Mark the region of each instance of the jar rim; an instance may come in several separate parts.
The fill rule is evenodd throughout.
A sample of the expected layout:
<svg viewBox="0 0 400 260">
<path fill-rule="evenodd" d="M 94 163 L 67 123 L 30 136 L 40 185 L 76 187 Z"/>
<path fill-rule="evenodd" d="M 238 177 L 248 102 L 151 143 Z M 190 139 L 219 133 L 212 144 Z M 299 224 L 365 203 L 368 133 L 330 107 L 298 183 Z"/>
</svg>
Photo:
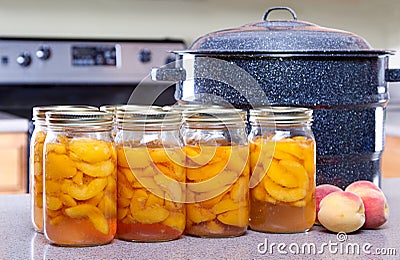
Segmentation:
<svg viewBox="0 0 400 260">
<path fill-rule="evenodd" d="M 99 111 L 98 107 L 87 105 L 51 105 L 47 106 L 39 106 L 33 107 L 32 112 L 33 115 L 32 120 L 34 121 L 41 120 L 45 121 L 46 117 L 46 112 L 56 111 L 63 112 L 74 112 L 74 111 L 78 112 L 83 111 L 81 112 L 88 111 Z"/>
<path fill-rule="evenodd" d="M 89 127 L 112 127 L 113 123 L 113 114 L 101 111 L 68 111 L 70 112 L 62 111 L 51 111 L 46 113 L 46 126 L 50 128 L 57 127 L 79 127 L 81 128 L 86 126 Z"/>
<path fill-rule="evenodd" d="M 233 108 L 224 108 L 206 108 L 195 110 L 191 110 L 183 111 L 182 114 L 185 124 L 190 126 L 195 124 L 206 125 L 210 124 L 213 125 L 228 125 L 237 124 L 242 122 L 245 123 L 246 119 L 246 112 L 242 110 Z"/>
<path fill-rule="evenodd" d="M 249 120 L 250 124 L 264 123 L 265 124 L 312 124 L 313 118 L 313 110 L 305 107 L 278 106 L 271 106 L 269 107 L 257 107 L 249 111 L 250 116 Z"/>
<path fill-rule="evenodd" d="M 147 127 L 153 126 L 154 127 L 168 127 L 179 126 L 182 122 L 182 114 L 175 111 L 165 111 L 161 109 L 149 107 L 144 110 L 128 109 L 116 110 L 116 121 L 118 128 L 131 127 L 138 127 L 142 126 Z"/>
</svg>

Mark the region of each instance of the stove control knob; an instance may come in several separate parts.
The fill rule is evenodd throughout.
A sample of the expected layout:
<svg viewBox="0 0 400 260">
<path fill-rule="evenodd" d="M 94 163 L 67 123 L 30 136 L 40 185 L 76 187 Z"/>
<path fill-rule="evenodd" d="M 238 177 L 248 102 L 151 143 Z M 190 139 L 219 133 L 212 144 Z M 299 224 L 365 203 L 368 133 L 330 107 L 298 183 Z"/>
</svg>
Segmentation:
<svg viewBox="0 0 400 260">
<path fill-rule="evenodd" d="M 139 61 L 143 62 L 141 63 L 146 63 L 151 61 L 152 55 L 151 51 L 148 49 L 143 49 L 139 52 L 138 57 Z"/>
<path fill-rule="evenodd" d="M 41 46 L 36 52 L 36 57 L 42 60 L 46 60 L 50 58 L 51 54 L 51 51 L 49 47 L 47 46 Z"/>
<path fill-rule="evenodd" d="M 25 67 L 29 66 L 31 62 L 31 55 L 29 53 L 25 52 L 21 54 L 17 57 L 16 61 L 20 66 Z"/>
<path fill-rule="evenodd" d="M 168 56 L 166 59 L 165 64 L 167 64 L 174 63 L 176 60 L 177 59 L 173 56 Z"/>
</svg>

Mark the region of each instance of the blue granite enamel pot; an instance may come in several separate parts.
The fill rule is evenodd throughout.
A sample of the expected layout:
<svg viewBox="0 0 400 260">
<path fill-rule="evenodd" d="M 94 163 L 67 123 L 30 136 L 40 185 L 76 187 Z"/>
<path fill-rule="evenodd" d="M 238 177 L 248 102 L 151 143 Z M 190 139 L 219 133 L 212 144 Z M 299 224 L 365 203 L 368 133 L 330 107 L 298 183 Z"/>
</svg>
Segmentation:
<svg viewBox="0 0 400 260">
<path fill-rule="evenodd" d="M 152 70 L 152 79 L 160 81 L 176 81 L 175 97 L 179 102 L 215 104 L 227 103 L 239 108 L 249 109 L 256 106 L 275 105 L 308 107 L 314 109 L 314 122 L 312 128 L 317 144 L 317 184 L 328 183 L 343 187 L 357 180 L 366 179 L 380 186 L 381 174 L 380 162 L 384 144 L 384 130 L 386 107 L 388 100 L 387 81 L 400 81 L 400 69 L 388 69 L 388 60 L 393 51 L 373 49 L 366 40 L 352 33 L 322 27 L 306 22 L 297 20 L 295 13 L 290 8 L 276 7 L 268 10 L 261 22 L 247 24 L 241 27 L 213 32 L 198 38 L 186 51 L 176 51 L 177 61 L 173 64 Z M 269 14 L 278 10 L 288 11 L 294 17 L 290 20 L 268 20 Z"/>
</svg>

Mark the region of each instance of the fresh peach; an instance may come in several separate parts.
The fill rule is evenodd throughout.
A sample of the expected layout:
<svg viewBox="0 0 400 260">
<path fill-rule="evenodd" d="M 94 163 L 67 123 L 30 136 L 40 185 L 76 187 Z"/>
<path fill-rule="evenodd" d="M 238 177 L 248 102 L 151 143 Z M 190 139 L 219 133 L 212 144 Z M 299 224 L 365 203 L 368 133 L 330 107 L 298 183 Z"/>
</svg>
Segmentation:
<svg viewBox="0 0 400 260">
<path fill-rule="evenodd" d="M 336 191 L 343 191 L 342 189 L 336 186 L 329 184 L 322 184 L 317 186 L 315 191 L 316 201 L 316 216 L 315 224 L 320 224 L 318 220 L 318 214 L 320 207 L 320 201 L 329 194 Z"/>
<path fill-rule="evenodd" d="M 348 233 L 353 232 L 357 230 L 362 227 L 365 222 L 365 215 L 364 206 L 362 201 L 360 197 L 353 193 L 344 191 L 337 191 L 329 194 L 321 200 L 320 205 L 320 209 L 318 215 L 319 222 L 327 229 L 333 232 L 344 232 Z"/>
<path fill-rule="evenodd" d="M 384 194 L 381 189 L 371 182 L 362 180 L 364 181 L 358 181 L 351 184 L 344 190 L 351 192 L 357 195 L 362 199 L 364 205 L 366 218 L 363 228 L 376 228 L 384 224 L 388 220 L 389 214 L 389 209 L 386 198 Z"/>
</svg>

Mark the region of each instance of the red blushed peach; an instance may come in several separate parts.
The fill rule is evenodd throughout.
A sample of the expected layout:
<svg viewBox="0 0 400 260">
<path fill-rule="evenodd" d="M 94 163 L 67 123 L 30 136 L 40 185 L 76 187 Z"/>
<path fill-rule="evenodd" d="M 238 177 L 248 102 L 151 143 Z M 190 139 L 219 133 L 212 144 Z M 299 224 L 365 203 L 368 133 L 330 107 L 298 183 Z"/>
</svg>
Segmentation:
<svg viewBox="0 0 400 260">
<path fill-rule="evenodd" d="M 363 227 L 366 228 L 376 228 L 384 224 L 388 220 L 389 214 L 389 209 L 386 198 L 383 192 L 376 185 L 371 182 L 367 181 L 358 181 L 349 185 L 346 189 L 346 191 L 351 192 L 359 196 L 363 200 L 365 210 L 366 220 Z"/>
<path fill-rule="evenodd" d="M 327 229 L 333 232 L 344 232 L 348 233 L 353 232 L 357 230 L 362 227 L 365 221 L 365 215 L 364 206 L 362 201 L 360 197 L 353 193 L 344 191 L 337 191 L 327 195 L 326 197 L 321 200 L 320 205 L 320 209 L 318 215 L 319 222 Z"/>
<path fill-rule="evenodd" d="M 329 194 L 336 191 L 343 191 L 342 189 L 336 186 L 329 184 L 321 184 L 316 187 L 315 195 L 316 197 L 316 216 L 315 224 L 320 224 L 318 220 L 318 214 L 320 207 L 319 205 L 321 200 Z"/>
</svg>

